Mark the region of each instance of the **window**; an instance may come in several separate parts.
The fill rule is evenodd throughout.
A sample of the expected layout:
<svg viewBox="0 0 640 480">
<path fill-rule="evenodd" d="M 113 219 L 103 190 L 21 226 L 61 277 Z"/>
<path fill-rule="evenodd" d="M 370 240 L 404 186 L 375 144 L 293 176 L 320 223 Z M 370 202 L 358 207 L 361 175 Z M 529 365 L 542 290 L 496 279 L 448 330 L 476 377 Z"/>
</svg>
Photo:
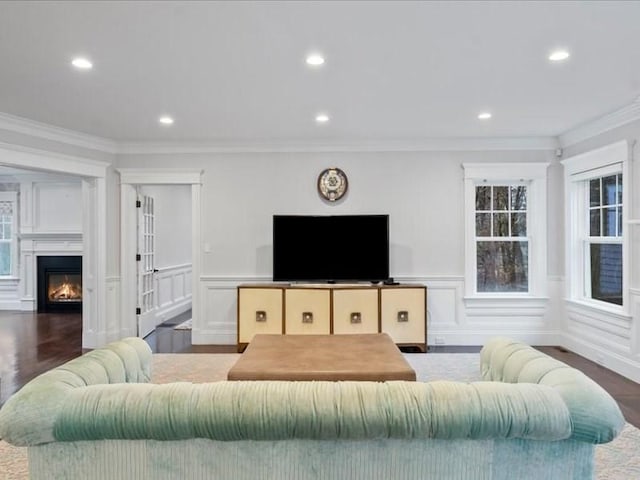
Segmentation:
<svg viewBox="0 0 640 480">
<path fill-rule="evenodd" d="M 14 276 L 17 270 L 16 265 L 17 248 L 16 223 L 17 211 L 16 213 L 17 195 L 15 192 L 0 192 L 0 276 Z"/>
<path fill-rule="evenodd" d="M 491 186 L 476 186 L 475 212 L 476 260 L 476 280 L 477 292 L 528 292 L 528 251 L 529 241 L 527 237 L 527 187 L 523 185 L 495 185 Z"/>
<path fill-rule="evenodd" d="M 626 198 L 629 196 L 624 187 L 628 150 L 626 141 L 615 144 L 565 160 L 565 186 L 567 193 L 567 274 L 570 300 L 585 302 L 604 308 L 626 307 L 625 297 L 626 273 L 626 234 L 624 226 Z"/>
<path fill-rule="evenodd" d="M 547 163 L 501 163 L 497 164 L 464 164 L 465 174 L 465 298 L 486 298 L 541 297 L 545 294 L 546 276 L 546 179 Z"/>
<path fill-rule="evenodd" d="M 589 186 L 589 233 L 586 241 L 588 245 L 585 249 L 589 254 L 585 260 L 589 263 L 587 270 L 589 278 L 586 287 L 586 295 L 593 299 L 619 305 L 622 305 L 622 191 L 622 173 L 588 180 Z"/>
</svg>

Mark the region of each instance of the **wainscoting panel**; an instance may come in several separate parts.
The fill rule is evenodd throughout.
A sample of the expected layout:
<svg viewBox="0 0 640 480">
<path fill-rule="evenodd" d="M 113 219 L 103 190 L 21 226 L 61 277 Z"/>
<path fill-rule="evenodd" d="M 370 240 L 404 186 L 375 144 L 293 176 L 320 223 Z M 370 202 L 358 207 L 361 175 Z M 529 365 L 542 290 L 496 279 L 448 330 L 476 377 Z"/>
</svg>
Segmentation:
<svg viewBox="0 0 640 480">
<path fill-rule="evenodd" d="M 558 308 L 559 299 L 544 298 L 503 302 L 497 301 L 482 305 L 466 306 L 463 298 L 464 278 L 460 276 L 407 277 L 396 277 L 402 283 L 414 283 L 427 285 L 427 328 L 429 345 L 483 345 L 489 338 L 499 335 L 511 336 L 538 345 L 556 345 L 560 343 Z M 271 278 L 201 276 L 200 281 L 201 302 L 200 306 L 201 318 L 195 323 L 192 337 L 195 344 L 235 344 L 237 335 L 237 285 L 245 283 L 269 283 Z M 558 283 L 549 289 L 554 292 L 561 290 L 562 280 L 551 279 L 550 283 Z"/>
<path fill-rule="evenodd" d="M 640 355 L 638 355 L 638 314 L 640 306 L 640 291 L 632 289 L 630 297 L 631 309 L 631 315 L 620 315 L 573 302 L 567 302 L 567 326 L 563 343 L 565 347 L 634 381 L 640 382 Z"/>
<path fill-rule="evenodd" d="M 159 268 L 155 276 L 156 300 L 156 325 L 157 325 L 190 309 L 192 299 L 191 284 L 192 264 L 181 264 L 172 266 Z"/>
<path fill-rule="evenodd" d="M 632 317 L 631 334 L 631 352 L 635 359 L 640 363 L 640 289 L 630 289 L 630 296 Z"/>
<path fill-rule="evenodd" d="M 0 310 L 21 310 L 21 304 L 19 286 L 19 279 L 4 279 L 0 280 Z"/>
<path fill-rule="evenodd" d="M 237 285 L 244 283 L 252 283 L 257 281 L 253 278 L 237 278 L 201 277 L 200 284 L 201 313 L 200 318 L 194 319 L 192 335 L 192 344 L 232 345 L 237 343 Z M 257 282 L 268 282 L 269 280 L 262 279 Z"/>
</svg>

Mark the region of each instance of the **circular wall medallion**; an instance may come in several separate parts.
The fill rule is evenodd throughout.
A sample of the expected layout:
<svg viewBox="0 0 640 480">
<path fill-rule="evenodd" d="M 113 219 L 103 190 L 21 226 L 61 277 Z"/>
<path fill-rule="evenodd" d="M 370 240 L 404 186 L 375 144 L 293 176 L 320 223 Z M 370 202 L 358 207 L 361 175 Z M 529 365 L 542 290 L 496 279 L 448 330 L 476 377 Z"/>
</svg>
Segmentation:
<svg viewBox="0 0 640 480">
<path fill-rule="evenodd" d="M 337 201 L 344 196 L 348 188 L 348 180 L 346 174 L 339 168 L 331 167 L 333 168 L 328 168 L 322 171 L 318 177 L 317 187 L 320 195 L 325 199 L 331 202 Z"/>
</svg>

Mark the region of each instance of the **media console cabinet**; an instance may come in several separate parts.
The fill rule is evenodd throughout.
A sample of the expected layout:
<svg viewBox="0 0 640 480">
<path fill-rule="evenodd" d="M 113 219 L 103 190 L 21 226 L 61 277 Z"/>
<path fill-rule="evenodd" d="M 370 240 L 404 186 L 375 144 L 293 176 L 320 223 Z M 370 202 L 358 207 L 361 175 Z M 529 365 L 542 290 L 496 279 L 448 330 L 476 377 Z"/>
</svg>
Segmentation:
<svg viewBox="0 0 640 480">
<path fill-rule="evenodd" d="M 387 333 L 399 347 L 414 347 L 426 353 L 426 310 L 427 286 L 411 284 L 386 285 L 322 284 L 296 284 L 266 283 L 262 284 L 245 284 L 237 286 L 238 351 L 242 353 L 255 334 L 342 334 Z"/>
</svg>

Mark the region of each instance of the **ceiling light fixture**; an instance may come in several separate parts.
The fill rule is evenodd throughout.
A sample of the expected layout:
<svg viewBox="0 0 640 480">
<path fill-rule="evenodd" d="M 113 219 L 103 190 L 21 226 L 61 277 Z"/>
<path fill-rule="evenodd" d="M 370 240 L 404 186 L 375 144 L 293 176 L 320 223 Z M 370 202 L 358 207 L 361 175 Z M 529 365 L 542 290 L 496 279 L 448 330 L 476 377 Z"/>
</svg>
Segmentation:
<svg viewBox="0 0 640 480">
<path fill-rule="evenodd" d="M 565 60 L 570 56 L 569 52 L 565 50 L 559 50 L 552 52 L 548 57 L 550 61 L 557 62 Z"/>
<path fill-rule="evenodd" d="M 306 63 L 311 66 L 319 66 L 325 63 L 325 58 L 318 54 L 313 54 L 306 57 Z"/>
<path fill-rule="evenodd" d="M 163 116 L 162 116 L 158 119 L 159 123 L 163 124 L 164 125 L 171 125 L 174 123 L 174 119 L 172 117 L 165 115 Z"/>
<path fill-rule="evenodd" d="M 79 57 L 72 59 L 72 65 L 76 68 L 82 70 L 87 70 L 92 69 L 93 65 L 92 62 L 85 58 Z"/>
<path fill-rule="evenodd" d="M 492 114 L 488 112 L 482 112 L 484 113 L 480 113 L 477 118 L 481 120 L 486 120 L 491 118 L 492 116 Z"/>
<path fill-rule="evenodd" d="M 317 123 L 327 123 L 329 120 L 329 116 L 325 114 L 318 114 L 315 119 Z"/>
</svg>

